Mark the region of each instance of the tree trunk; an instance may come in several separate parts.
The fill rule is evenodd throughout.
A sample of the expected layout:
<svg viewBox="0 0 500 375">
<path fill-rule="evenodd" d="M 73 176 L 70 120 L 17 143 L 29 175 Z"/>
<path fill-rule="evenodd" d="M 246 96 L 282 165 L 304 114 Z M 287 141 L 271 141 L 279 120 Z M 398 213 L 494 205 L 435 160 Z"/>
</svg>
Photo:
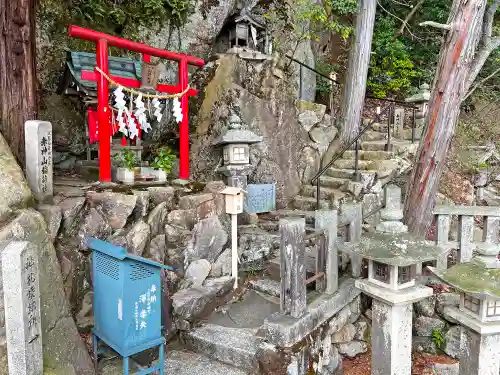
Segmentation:
<svg viewBox="0 0 500 375">
<path fill-rule="evenodd" d="M 427 115 L 425 132 L 421 140 L 417 158 L 418 162 L 413 171 L 407 192 L 405 204 L 405 219 L 410 231 L 418 235 L 426 236 L 432 220 L 432 214 L 437 193 L 439 180 L 444 170 L 446 155 L 452 139 L 460 111 L 460 103 L 470 87 L 465 83 L 470 73 L 474 60 L 475 52 L 480 40 L 484 14 L 487 0 L 454 0 L 448 24 L 452 27 L 446 34 L 442 46 Z"/>
<path fill-rule="evenodd" d="M 35 53 L 35 0 L 0 0 L 0 131 L 9 144 L 12 151 L 22 166 L 24 162 L 24 121 L 36 119 L 36 76 Z"/>
<path fill-rule="evenodd" d="M 377 4 L 376 0 L 358 0 L 358 7 L 356 19 L 356 23 L 354 35 L 352 39 L 348 62 L 348 68 L 341 96 L 342 98 L 339 115 L 336 124 L 340 131 L 340 137 L 332 142 L 329 146 L 323 157 L 322 166 L 326 165 L 333 157 L 335 153 L 341 145 L 353 139 L 359 132 L 364 103 L 369 65 Z"/>
<path fill-rule="evenodd" d="M 342 94 L 342 101 L 338 123 L 342 132 L 340 137 L 342 142 L 352 139 L 358 134 L 363 110 L 370 57 L 376 10 L 376 0 L 359 0 L 356 21 L 355 33 L 349 55 L 347 74 Z"/>
</svg>

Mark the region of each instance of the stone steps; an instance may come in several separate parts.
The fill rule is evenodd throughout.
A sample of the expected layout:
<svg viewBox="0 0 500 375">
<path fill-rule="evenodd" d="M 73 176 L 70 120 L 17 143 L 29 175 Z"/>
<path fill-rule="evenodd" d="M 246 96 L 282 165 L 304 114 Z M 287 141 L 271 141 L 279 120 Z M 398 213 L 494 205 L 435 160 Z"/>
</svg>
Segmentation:
<svg viewBox="0 0 500 375">
<path fill-rule="evenodd" d="M 295 209 L 303 211 L 312 211 L 316 210 L 317 206 L 317 202 L 315 197 L 310 197 L 300 196 L 300 195 L 293 198 L 292 204 Z M 324 200 L 320 200 L 320 209 L 326 209 L 330 208 L 330 204 L 328 201 Z"/>
<path fill-rule="evenodd" d="M 164 369 L 166 374 L 171 375 L 222 375 L 248 375 L 247 371 L 243 370 L 207 357 L 201 354 L 185 351 L 174 350 L 167 352 Z"/>
<path fill-rule="evenodd" d="M 255 335 L 253 330 L 249 329 L 230 328 L 212 324 L 207 324 L 194 329 L 182 336 L 183 342 L 188 348 L 194 352 L 207 357 L 211 360 L 215 360 L 238 368 L 245 371 L 254 371 L 258 370 L 257 352 L 263 341 L 263 339 Z"/>
<path fill-rule="evenodd" d="M 394 157 L 394 153 L 390 152 L 382 151 L 371 151 L 359 150 L 358 152 L 359 160 L 373 161 L 374 160 L 385 160 L 390 159 Z M 355 155 L 355 151 L 353 150 L 349 150 L 344 153 L 344 154 L 342 158 L 345 159 L 353 159 L 354 161 Z"/>
<path fill-rule="evenodd" d="M 326 201 L 335 203 L 342 199 L 346 196 L 344 188 L 350 181 L 346 179 L 336 179 L 328 177 L 322 177 L 320 180 L 320 199 Z M 312 197 L 316 198 L 317 194 L 317 190 L 316 186 L 310 185 L 304 185 L 301 191 L 301 195 L 305 197 Z"/>
<path fill-rule="evenodd" d="M 386 144 L 386 140 L 378 140 L 374 141 L 367 141 L 361 143 L 361 149 L 367 151 L 385 151 Z M 391 139 L 392 152 L 399 153 L 404 151 L 410 149 L 412 145 L 418 145 L 417 143 L 413 144 L 410 140 Z"/>
<path fill-rule="evenodd" d="M 267 294 L 274 297 L 280 297 L 281 290 L 281 286 L 280 282 L 274 279 L 265 278 L 263 279 L 258 279 L 250 280 L 248 285 L 252 289 L 259 292 Z M 270 263 L 276 264 L 276 261 Z M 278 265 L 279 263 L 279 257 L 278 259 Z"/>
<path fill-rule="evenodd" d="M 339 169 L 355 169 L 355 162 L 354 158 L 350 159 L 344 158 L 346 159 L 342 158 L 337 160 L 333 163 L 333 167 Z M 368 170 L 375 169 L 375 164 L 373 161 L 369 160 L 359 160 L 358 163 L 358 169 L 361 170 Z"/>
</svg>

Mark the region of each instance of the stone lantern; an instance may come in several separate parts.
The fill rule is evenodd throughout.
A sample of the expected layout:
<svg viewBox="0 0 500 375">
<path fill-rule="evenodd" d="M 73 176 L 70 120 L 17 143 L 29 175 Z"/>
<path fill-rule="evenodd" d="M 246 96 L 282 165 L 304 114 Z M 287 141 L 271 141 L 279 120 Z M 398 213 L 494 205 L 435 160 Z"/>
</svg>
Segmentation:
<svg viewBox="0 0 500 375">
<path fill-rule="evenodd" d="M 218 170 L 228 177 L 228 186 L 240 187 L 245 190 L 247 186 L 247 176 L 251 168 L 250 162 L 249 145 L 263 141 L 261 137 L 248 130 L 241 129 L 241 120 L 238 116 L 233 114 L 229 121 L 229 130 L 214 141 L 214 146 L 222 146 L 223 156 L 223 167 Z"/>
<path fill-rule="evenodd" d="M 376 232 L 363 234 L 360 242 L 340 244 L 338 249 L 359 258 L 364 258 L 368 260 L 368 278 L 356 280 L 355 285 L 363 292 L 373 298 L 372 307 L 372 375 L 411 375 L 412 323 L 413 303 L 431 296 L 434 292 L 431 288 L 415 283 L 416 271 L 423 262 L 436 259 L 447 250 L 432 243 L 413 236 L 407 232 L 407 228 L 399 221 L 402 217 L 401 206 L 401 189 L 396 186 L 387 186 L 385 199 L 386 207 L 382 217 L 388 219 L 377 227 Z"/>
<path fill-rule="evenodd" d="M 497 375 L 500 367 L 500 263 L 498 255 L 500 249 L 499 245 L 490 243 L 480 243 L 476 249 L 478 254 L 470 262 L 458 264 L 448 269 L 442 270 L 430 267 L 430 271 L 447 284 L 459 291 L 461 295 L 459 307 L 446 307 L 444 312 L 459 322 L 462 326 L 460 364 L 460 375 Z"/>
<path fill-rule="evenodd" d="M 420 137 L 424 127 L 425 123 L 425 119 L 428 109 L 428 103 L 430 99 L 431 94 L 429 85 L 424 83 L 420 87 L 418 93 L 410 97 L 405 100 L 407 103 L 414 104 L 418 109 L 415 115 L 416 120 L 416 124 L 415 124 L 418 137 Z"/>
</svg>

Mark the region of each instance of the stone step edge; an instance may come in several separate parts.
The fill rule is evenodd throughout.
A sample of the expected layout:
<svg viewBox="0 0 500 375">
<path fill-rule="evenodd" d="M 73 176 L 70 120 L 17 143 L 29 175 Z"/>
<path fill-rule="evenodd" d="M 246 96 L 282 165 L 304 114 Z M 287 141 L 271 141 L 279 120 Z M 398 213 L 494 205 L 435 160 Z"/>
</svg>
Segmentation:
<svg viewBox="0 0 500 375">
<path fill-rule="evenodd" d="M 263 339 L 256 336 L 249 330 L 243 329 L 225 327 L 211 324 L 206 324 L 181 335 L 182 342 L 191 350 L 196 353 L 202 354 L 210 358 L 235 367 L 248 371 L 254 371 L 258 369 L 258 365 L 257 354 L 261 345 L 264 343 Z"/>
</svg>

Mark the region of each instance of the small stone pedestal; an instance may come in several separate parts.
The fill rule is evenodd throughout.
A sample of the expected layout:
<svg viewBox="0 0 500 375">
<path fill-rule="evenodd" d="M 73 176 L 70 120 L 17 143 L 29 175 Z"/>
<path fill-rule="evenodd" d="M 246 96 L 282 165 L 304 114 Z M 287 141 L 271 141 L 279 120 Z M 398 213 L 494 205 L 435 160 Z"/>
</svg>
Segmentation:
<svg viewBox="0 0 500 375">
<path fill-rule="evenodd" d="M 498 375 L 500 366 L 500 322 L 492 323 L 482 323 L 471 317 L 468 313 L 461 311 L 457 308 L 445 307 L 445 313 L 458 321 L 462 326 L 462 331 L 460 361 L 460 370 L 459 375 Z"/>
<path fill-rule="evenodd" d="M 364 293 L 369 295 L 373 298 L 372 307 L 372 375 L 411 375 L 412 328 L 412 321 L 413 303 L 431 296 L 434 291 L 430 288 L 419 285 L 396 291 L 383 289 L 367 280 L 356 280 L 355 285 Z"/>
</svg>

